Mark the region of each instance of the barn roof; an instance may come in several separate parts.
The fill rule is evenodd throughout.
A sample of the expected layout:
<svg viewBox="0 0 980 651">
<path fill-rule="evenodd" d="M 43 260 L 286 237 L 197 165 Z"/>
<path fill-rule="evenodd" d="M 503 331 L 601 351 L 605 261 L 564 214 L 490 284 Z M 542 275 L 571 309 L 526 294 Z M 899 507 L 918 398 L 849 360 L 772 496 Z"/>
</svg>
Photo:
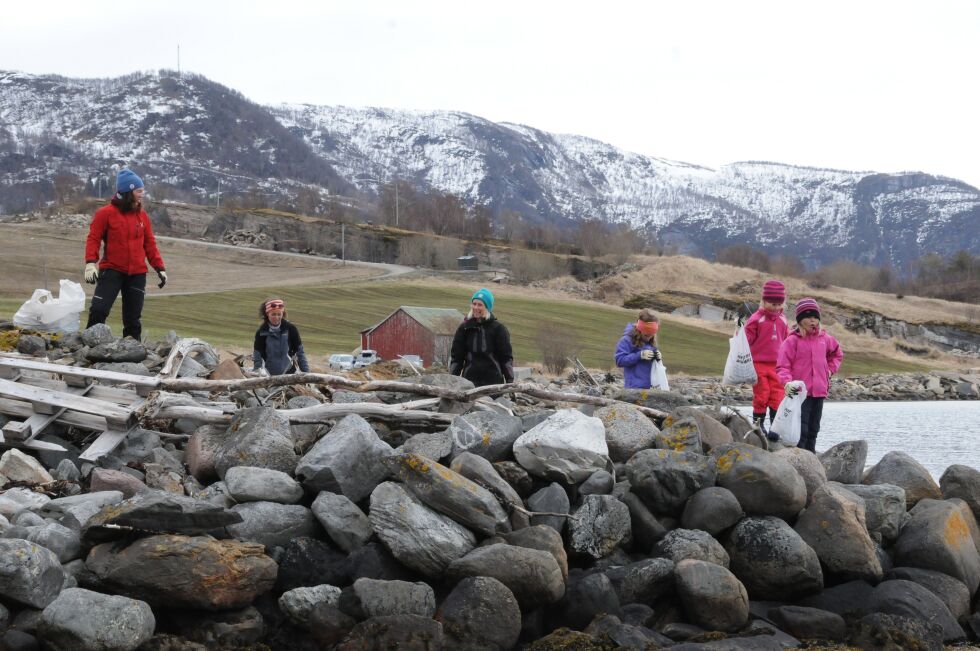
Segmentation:
<svg viewBox="0 0 980 651">
<path fill-rule="evenodd" d="M 403 311 L 417 321 L 424 327 L 436 334 L 443 335 L 453 335 L 459 325 L 464 320 L 464 315 L 456 309 L 437 308 L 410 306 L 400 306 L 399 308 L 387 316 L 374 326 L 365 329 L 360 332 L 367 332 L 375 329 L 386 321 L 399 310 Z"/>
</svg>

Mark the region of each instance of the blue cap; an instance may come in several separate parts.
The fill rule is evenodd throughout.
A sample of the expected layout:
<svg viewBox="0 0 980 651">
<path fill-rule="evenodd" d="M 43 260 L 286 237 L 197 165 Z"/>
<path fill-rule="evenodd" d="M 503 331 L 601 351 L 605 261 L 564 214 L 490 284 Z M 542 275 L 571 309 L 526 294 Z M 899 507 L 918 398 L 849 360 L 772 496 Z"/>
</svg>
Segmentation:
<svg viewBox="0 0 980 651">
<path fill-rule="evenodd" d="M 494 300 L 493 294 L 487 288 L 482 288 L 475 292 L 471 300 L 479 300 L 483 302 L 488 311 L 492 312 Z"/>
<path fill-rule="evenodd" d="M 145 187 L 142 179 L 129 169 L 122 169 L 119 173 L 117 177 L 116 192 L 120 193 L 128 192 Z"/>
</svg>

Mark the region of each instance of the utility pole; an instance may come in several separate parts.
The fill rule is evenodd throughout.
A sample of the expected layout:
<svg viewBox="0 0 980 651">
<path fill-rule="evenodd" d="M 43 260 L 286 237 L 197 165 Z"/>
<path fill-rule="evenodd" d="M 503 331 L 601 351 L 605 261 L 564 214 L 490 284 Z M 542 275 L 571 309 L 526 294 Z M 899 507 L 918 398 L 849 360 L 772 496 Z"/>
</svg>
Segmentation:
<svg viewBox="0 0 980 651">
<path fill-rule="evenodd" d="M 219 177 L 218 181 L 217 202 L 216 206 L 220 209 L 221 189 L 221 181 Z"/>
<path fill-rule="evenodd" d="M 178 42 L 177 47 L 177 69 L 178 77 L 179 79 L 181 75 L 180 58 L 180 46 Z"/>
<path fill-rule="evenodd" d="M 345 223 L 342 223 L 342 266 L 346 266 L 345 249 Z"/>
<path fill-rule="evenodd" d="M 396 224 L 396 228 L 400 227 L 399 226 L 399 209 L 398 186 L 398 182 L 396 178 L 395 183 L 395 208 Z"/>
</svg>

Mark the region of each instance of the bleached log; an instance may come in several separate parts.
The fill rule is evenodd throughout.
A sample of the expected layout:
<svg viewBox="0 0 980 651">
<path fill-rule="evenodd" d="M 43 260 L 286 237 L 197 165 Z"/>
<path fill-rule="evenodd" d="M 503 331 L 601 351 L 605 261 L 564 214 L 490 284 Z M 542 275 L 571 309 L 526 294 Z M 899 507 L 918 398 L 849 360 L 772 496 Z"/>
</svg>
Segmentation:
<svg viewBox="0 0 980 651">
<path fill-rule="evenodd" d="M 205 390 L 216 391 L 232 391 L 306 384 L 338 386 L 356 392 L 384 391 L 409 393 L 449 399 L 461 402 L 471 402 L 482 396 L 519 393 L 546 400 L 603 406 L 622 404 L 632 404 L 605 397 L 547 390 L 530 383 L 518 383 L 490 385 L 463 391 L 429 385 L 395 381 L 359 381 L 339 376 L 315 373 L 296 373 L 286 375 L 230 380 L 211 380 L 186 378 L 161 380 L 161 387 L 171 391 Z M 633 405 L 647 416 L 660 420 L 667 416 L 666 412 L 638 405 Z"/>
<path fill-rule="evenodd" d="M 174 345 L 165 363 L 161 369 L 158 376 L 160 379 L 169 378 L 173 378 L 179 370 L 184 358 L 195 352 L 204 352 L 218 360 L 219 356 L 213 347 L 207 342 L 203 340 L 195 338 L 187 338 L 185 339 L 179 339 Z"/>
</svg>

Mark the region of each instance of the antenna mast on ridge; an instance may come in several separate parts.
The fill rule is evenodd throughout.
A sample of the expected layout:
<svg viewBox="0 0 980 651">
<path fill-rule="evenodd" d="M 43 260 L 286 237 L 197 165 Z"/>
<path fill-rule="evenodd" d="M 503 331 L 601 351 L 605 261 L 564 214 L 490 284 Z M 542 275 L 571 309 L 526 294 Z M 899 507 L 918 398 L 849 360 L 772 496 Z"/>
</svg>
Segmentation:
<svg viewBox="0 0 980 651">
<path fill-rule="evenodd" d="M 177 47 L 177 66 L 178 78 L 179 78 L 181 74 L 180 61 L 180 46 L 178 42 Z"/>
</svg>

